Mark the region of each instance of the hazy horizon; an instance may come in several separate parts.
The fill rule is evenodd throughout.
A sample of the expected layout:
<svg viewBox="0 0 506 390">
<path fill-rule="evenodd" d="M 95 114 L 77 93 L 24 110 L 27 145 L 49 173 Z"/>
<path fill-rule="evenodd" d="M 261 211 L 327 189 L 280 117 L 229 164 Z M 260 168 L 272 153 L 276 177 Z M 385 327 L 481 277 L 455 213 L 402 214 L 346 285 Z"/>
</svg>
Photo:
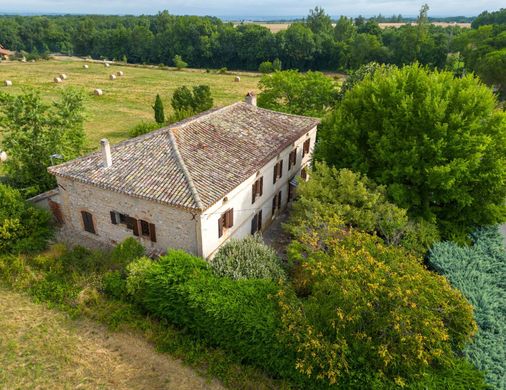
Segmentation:
<svg viewBox="0 0 506 390">
<path fill-rule="evenodd" d="M 239 0 L 216 0 L 211 3 L 195 0 L 155 0 L 142 4 L 137 1 L 129 0 L 115 0 L 107 1 L 90 0 L 85 3 L 75 0 L 17 0 L 14 6 L 12 1 L 0 0 L 0 13 L 5 14 L 99 14 L 126 15 L 155 14 L 163 10 L 168 10 L 171 14 L 198 15 L 216 16 L 225 19 L 290 19 L 303 17 L 307 15 L 309 11 L 317 5 L 323 7 L 327 13 L 334 17 L 341 15 L 352 16 L 362 15 L 368 17 L 380 14 L 388 16 L 401 14 L 405 17 L 412 17 L 417 15 L 420 7 L 425 1 L 393 0 L 342 0 L 337 3 L 333 1 L 325 0 L 317 2 L 304 0 L 258 0 L 254 3 L 249 1 Z M 427 2 L 430 8 L 429 16 L 436 17 L 465 16 L 476 16 L 485 10 L 492 11 L 500 9 L 503 5 L 501 0 L 475 1 L 440 0 Z"/>
</svg>

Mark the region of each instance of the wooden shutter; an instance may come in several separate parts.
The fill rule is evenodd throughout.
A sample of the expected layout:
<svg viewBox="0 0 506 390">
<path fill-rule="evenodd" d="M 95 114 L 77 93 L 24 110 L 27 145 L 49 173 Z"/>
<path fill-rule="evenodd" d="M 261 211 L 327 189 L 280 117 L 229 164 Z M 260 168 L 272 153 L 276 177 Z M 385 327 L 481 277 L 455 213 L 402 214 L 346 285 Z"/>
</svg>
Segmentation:
<svg viewBox="0 0 506 390">
<path fill-rule="evenodd" d="M 260 210 L 258 214 L 257 220 L 258 230 L 259 231 L 263 230 L 262 229 L 262 210 Z"/>
<path fill-rule="evenodd" d="M 81 211 L 82 218 L 85 231 L 95 234 L 96 234 L 95 228 L 94 226 L 92 214 L 86 211 Z"/>
<path fill-rule="evenodd" d="M 276 211 L 277 203 L 277 194 L 273 197 L 272 206 L 272 215 L 274 215 Z"/>
<path fill-rule="evenodd" d="M 277 179 L 278 169 L 278 164 L 276 163 L 273 170 L 273 184 L 275 184 Z"/>
<path fill-rule="evenodd" d="M 64 218 L 59 203 L 52 201 L 54 200 L 48 199 L 48 204 L 58 225 L 62 225 L 64 222 Z"/>
<path fill-rule="evenodd" d="M 258 228 L 257 221 L 257 215 L 255 214 L 251 222 L 251 233 L 252 235 L 256 233 Z"/>
<path fill-rule="evenodd" d="M 149 228 L 150 238 L 152 242 L 156 242 L 156 231 L 155 224 L 150 223 L 149 226 Z"/>
<path fill-rule="evenodd" d="M 307 178 L 307 173 L 306 168 L 303 168 L 301 171 L 301 178 L 304 180 L 308 179 Z"/>
<path fill-rule="evenodd" d="M 255 182 L 252 186 L 252 205 L 255 202 L 256 198 L 257 182 Z"/>
<path fill-rule="evenodd" d="M 277 204 L 278 202 L 277 207 L 279 209 L 281 209 L 282 199 L 282 194 L 281 190 L 278 194 Z"/>
<path fill-rule="evenodd" d="M 283 170 L 283 161 L 282 159 L 279 163 L 279 178 L 283 177 L 282 176 Z"/>
<path fill-rule="evenodd" d="M 134 218 L 130 217 L 128 217 L 129 221 L 129 224 L 133 230 L 133 234 L 136 236 L 139 236 L 139 231 L 138 220 Z"/>
<path fill-rule="evenodd" d="M 224 216 L 223 216 L 218 219 L 218 236 L 222 238 L 223 232 Z"/>
<path fill-rule="evenodd" d="M 111 211 L 110 210 L 111 223 L 116 225 L 117 224 L 116 213 L 117 212 Z"/>
<path fill-rule="evenodd" d="M 259 180 L 259 192 L 258 190 L 259 196 L 261 196 L 263 195 L 263 175 Z"/>
<path fill-rule="evenodd" d="M 227 209 L 226 215 L 225 226 L 226 228 L 230 228 L 232 227 L 234 222 L 233 219 L 233 209 L 229 209 L 228 211 Z"/>
<path fill-rule="evenodd" d="M 310 146 L 310 139 L 308 139 L 304 142 L 303 147 L 303 156 L 305 156 L 308 152 L 309 154 Z"/>
</svg>

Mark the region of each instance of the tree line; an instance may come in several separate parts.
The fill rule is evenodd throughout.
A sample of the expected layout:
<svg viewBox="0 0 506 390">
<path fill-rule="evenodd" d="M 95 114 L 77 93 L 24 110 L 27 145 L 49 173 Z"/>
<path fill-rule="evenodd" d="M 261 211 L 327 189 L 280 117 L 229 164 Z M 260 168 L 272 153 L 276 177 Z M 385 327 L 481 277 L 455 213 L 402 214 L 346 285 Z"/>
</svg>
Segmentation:
<svg viewBox="0 0 506 390">
<path fill-rule="evenodd" d="M 214 17 L 176 16 L 165 11 L 149 16 L 102 16 L 96 15 L 74 16 L 0 16 L 0 43 L 9 49 L 42 55 L 56 52 L 98 58 L 125 60 L 129 62 L 172 65 L 177 54 L 192 67 L 205 68 L 223 68 L 257 70 L 262 62 L 280 60 L 284 69 L 315 70 L 352 70 L 371 61 L 400 65 L 416 61 L 434 67 L 443 67 L 454 40 L 463 30 L 459 27 L 443 27 L 431 25 L 427 16 L 428 6 L 421 9 L 417 25 L 406 25 L 399 28 L 380 28 L 376 17 L 368 20 L 362 17 L 354 19 L 342 17 L 335 21 L 321 8 L 315 7 L 304 20 L 292 24 L 285 30 L 274 33 L 262 26 L 250 23 L 235 25 Z"/>
</svg>

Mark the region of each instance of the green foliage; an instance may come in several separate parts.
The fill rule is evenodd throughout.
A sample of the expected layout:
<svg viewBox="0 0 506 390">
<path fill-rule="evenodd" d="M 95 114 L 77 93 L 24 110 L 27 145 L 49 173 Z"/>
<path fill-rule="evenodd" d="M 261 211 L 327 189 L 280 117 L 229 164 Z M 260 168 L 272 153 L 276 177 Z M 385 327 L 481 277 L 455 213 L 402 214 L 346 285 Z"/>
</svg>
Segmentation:
<svg viewBox="0 0 506 390">
<path fill-rule="evenodd" d="M 259 83 L 260 88 L 262 91 L 258 98 L 258 106 L 278 111 L 302 115 L 309 115 L 319 117 L 323 116 L 329 109 L 333 107 L 337 99 L 338 93 L 336 85 L 332 79 L 319 72 L 314 72 L 300 73 L 297 71 L 292 70 L 277 72 L 273 74 L 264 76 Z"/>
<path fill-rule="evenodd" d="M 4 163 L 10 184 L 18 188 L 23 189 L 23 193 L 28 196 L 37 194 L 55 187 L 55 178 L 47 172 L 47 167 L 52 164 L 50 155 L 59 154 L 64 158 L 61 162 L 73 159 L 82 153 L 84 145 L 83 114 L 83 93 L 74 89 L 63 89 L 58 100 L 49 105 L 44 103 L 39 93 L 31 90 L 16 96 L 0 92 L 0 132 L 2 132 L 2 148 L 7 152 L 9 159 Z"/>
<path fill-rule="evenodd" d="M 404 249 L 384 245 L 378 238 L 362 232 L 343 230 L 340 223 L 314 227 L 302 233 L 288 248 L 289 260 L 297 266 L 294 283 L 302 297 L 298 300 L 288 289 L 278 294 L 283 324 L 288 335 L 287 343 L 297 351 L 297 368 L 316 380 L 323 378 L 332 383 L 345 383 L 358 373 L 365 372 L 367 382 L 355 388 L 370 388 L 373 378 L 401 386 L 418 382 L 425 376 L 442 369 L 451 369 L 457 359 L 454 350 L 459 350 L 468 342 L 476 327 L 472 317 L 472 308 L 458 290 L 453 289 L 445 278 L 427 270 L 420 259 L 409 254 Z M 480 380 L 480 373 L 475 371 L 474 377 Z M 377 385 L 372 388 L 387 388 Z"/>
<path fill-rule="evenodd" d="M 145 122 L 143 121 L 136 125 L 131 128 L 128 133 L 129 137 L 132 138 L 148 133 L 159 128 L 161 126 L 157 123 L 155 122 Z"/>
<path fill-rule="evenodd" d="M 240 240 L 232 239 L 220 248 L 214 258 L 209 261 L 212 269 L 216 275 L 237 280 L 242 279 L 270 279 L 276 281 L 285 278 L 285 274 L 281 266 L 280 261 L 274 249 L 264 244 L 261 235 L 249 236 Z"/>
<path fill-rule="evenodd" d="M 350 73 L 342 84 L 339 95 L 341 99 L 343 98 L 345 93 L 353 88 L 356 84 L 360 82 L 366 78 L 372 76 L 376 71 L 384 66 L 379 64 L 376 62 L 372 62 L 361 66 L 361 67 L 356 70 L 351 72 Z"/>
<path fill-rule="evenodd" d="M 389 202 L 386 197 L 386 187 L 376 185 L 366 177 L 346 169 L 338 170 L 323 163 L 317 162 L 310 174 L 310 181 L 300 181 L 297 190 L 297 199 L 293 205 L 290 222 L 286 226 L 291 233 L 296 236 L 301 234 L 312 226 L 318 226 L 334 221 L 340 221 L 342 227 L 350 227 L 367 232 L 377 234 L 384 239 L 387 244 L 404 246 L 414 253 L 423 255 L 439 237 L 436 227 L 427 222 L 422 221 L 418 222 L 409 221 L 406 211 Z"/>
<path fill-rule="evenodd" d="M 171 104 L 175 112 L 178 113 L 182 112 L 185 113 L 191 112 L 193 115 L 210 109 L 213 105 L 213 100 L 211 90 L 208 85 L 199 85 L 193 87 L 193 92 L 186 86 L 178 87 L 174 92 L 171 100 Z"/>
<path fill-rule="evenodd" d="M 155 103 L 152 107 L 154 111 L 154 116 L 156 123 L 161 124 L 165 123 L 165 119 L 164 108 L 163 103 L 159 94 L 156 95 Z"/>
<path fill-rule="evenodd" d="M 247 280 L 249 279 L 235 280 L 215 276 L 205 261 L 190 255 L 182 251 L 170 250 L 167 255 L 160 258 L 158 262 L 142 259 L 129 265 L 129 270 L 135 270 L 133 284 L 128 276 L 129 293 L 133 293 L 132 298 L 157 317 L 184 328 L 215 346 L 219 346 L 230 352 L 241 361 L 252 362 L 270 372 L 279 375 L 292 372 L 292 361 L 276 337 L 279 325 L 275 301 L 269 298 L 277 292 L 277 287 L 272 281 L 264 279 Z"/>
<path fill-rule="evenodd" d="M 467 299 L 473 304 L 475 312 L 475 318 L 478 324 L 478 332 L 473 343 L 464 350 L 466 356 L 475 366 L 484 371 L 488 383 L 497 389 L 504 389 L 506 385 L 506 314 L 506 250 L 504 244 L 504 239 L 500 234 L 497 227 L 481 228 L 472 235 L 473 245 L 463 247 L 451 242 L 444 242 L 436 244 L 430 251 L 429 262 L 431 266 L 448 278 L 451 284 L 460 290 Z"/>
<path fill-rule="evenodd" d="M 265 74 L 270 73 L 272 73 L 274 70 L 273 63 L 269 61 L 263 61 L 259 66 L 258 71 Z"/>
<path fill-rule="evenodd" d="M 132 261 L 141 257 L 145 256 L 145 249 L 134 237 L 129 237 L 120 243 L 116 245 L 111 254 L 111 258 L 114 263 L 123 265 L 127 265 Z"/>
<path fill-rule="evenodd" d="M 179 70 L 183 69 L 188 67 L 188 63 L 185 62 L 179 54 L 178 54 L 173 57 L 173 62 L 175 67 Z"/>
<path fill-rule="evenodd" d="M 102 278 L 102 287 L 105 293 L 110 296 L 117 299 L 126 299 L 127 295 L 127 283 L 121 271 L 117 270 L 111 271 L 105 273 Z"/>
<path fill-rule="evenodd" d="M 282 63 L 280 59 L 278 58 L 277 58 L 273 61 L 272 66 L 274 71 L 281 71 L 282 69 Z"/>
<path fill-rule="evenodd" d="M 0 253 L 17 253 L 21 252 L 28 253 L 38 251 L 45 248 L 48 240 L 52 237 L 51 216 L 47 211 L 36 208 L 25 201 L 20 194 L 18 190 L 0 183 Z"/>
<path fill-rule="evenodd" d="M 497 101 L 491 91 L 471 75 L 458 80 L 449 72 L 432 72 L 418 65 L 411 65 L 400 69 L 393 67 L 379 69 L 346 93 L 340 105 L 326 119 L 320 130 L 317 157 L 339 168 L 345 167 L 364 174 L 379 184 L 386 186 L 389 198 L 400 207 L 407 208 L 410 215 L 437 223 L 445 238 L 464 239 L 468 231 L 476 226 L 503 221 L 506 217 L 506 192 L 506 114 L 496 109 Z"/>
</svg>

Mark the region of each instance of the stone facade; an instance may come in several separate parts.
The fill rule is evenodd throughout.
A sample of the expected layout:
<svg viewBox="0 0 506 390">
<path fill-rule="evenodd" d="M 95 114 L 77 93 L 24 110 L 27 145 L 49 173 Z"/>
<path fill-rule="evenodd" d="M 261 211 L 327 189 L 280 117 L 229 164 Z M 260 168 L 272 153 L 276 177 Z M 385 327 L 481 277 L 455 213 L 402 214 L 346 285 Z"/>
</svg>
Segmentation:
<svg viewBox="0 0 506 390">
<path fill-rule="evenodd" d="M 85 184 L 65 178 L 57 177 L 59 192 L 59 202 L 64 218 L 65 230 L 100 242 L 106 245 L 114 245 L 129 237 L 134 237 L 133 230 L 128 228 L 126 224 L 122 223 L 113 224 L 111 218 L 111 211 L 128 215 L 138 220 L 142 220 L 155 225 L 156 237 L 156 242 L 151 241 L 150 237 L 141 234 L 136 238 L 147 248 L 148 252 L 164 252 L 169 248 L 182 249 L 196 255 L 201 255 L 197 238 L 199 225 L 198 218 L 186 211 L 150 201 L 136 198 L 112 191 L 108 191 L 91 185 Z M 89 212 L 92 216 L 96 234 L 85 231 L 81 211 Z"/>
</svg>

